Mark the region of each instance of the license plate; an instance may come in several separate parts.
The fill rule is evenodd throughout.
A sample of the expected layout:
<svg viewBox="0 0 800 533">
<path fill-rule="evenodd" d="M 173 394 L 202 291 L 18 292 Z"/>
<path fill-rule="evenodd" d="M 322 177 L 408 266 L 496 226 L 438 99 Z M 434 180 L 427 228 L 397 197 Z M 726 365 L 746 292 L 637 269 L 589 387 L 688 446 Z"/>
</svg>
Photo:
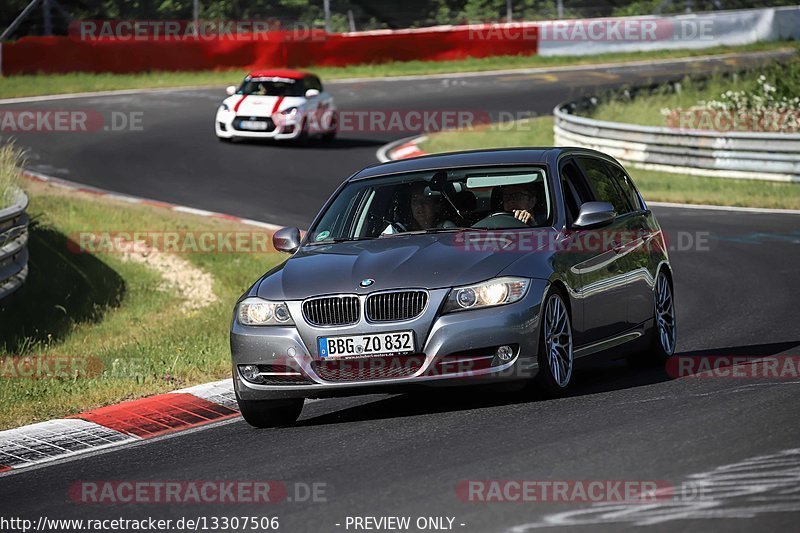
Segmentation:
<svg viewBox="0 0 800 533">
<path fill-rule="evenodd" d="M 266 122 L 258 121 L 241 121 L 240 126 L 241 129 L 256 130 L 267 130 L 268 126 Z"/>
<path fill-rule="evenodd" d="M 318 337 L 318 345 L 320 357 L 325 358 L 354 357 L 389 354 L 402 354 L 415 352 L 413 331 L 399 331 L 386 333 L 328 337 Z"/>
</svg>

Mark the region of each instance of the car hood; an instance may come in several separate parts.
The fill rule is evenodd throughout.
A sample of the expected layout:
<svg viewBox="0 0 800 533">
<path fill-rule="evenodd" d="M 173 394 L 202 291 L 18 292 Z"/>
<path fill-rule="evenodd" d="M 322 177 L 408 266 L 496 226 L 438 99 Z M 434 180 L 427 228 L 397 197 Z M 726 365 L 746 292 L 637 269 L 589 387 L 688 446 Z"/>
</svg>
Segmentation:
<svg viewBox="0 0 800 533">
<path fill-rule="evenodd" d="M 362 241 L 345 242 L 326 245 L 305 246 L 288 260 L 265 275 L 257 286 L 256 292 L 261 298 L 295 300 L 323 294 L 346 293 L 364 293 L 388 289 L 414 287 L 433 289 L 476 283 L 499 275 L 522 258 L 526 257 L 525 275 L 529 277 L 547 277 L 549 254 L 528 247 L 521 249 L 513 243 L 520 241 L 492 232 L 459 232 L 442 234 L 395 236 Z M 367 288 L 360 287 L 360 281 L 370 278 L 375 282 Z M 526 234 L 545 233 L 553 230 L 535 230 Z M 535 257 L 534 262 L 530 264 L 531 257 Z"/>
<path fill-rule="evenodd" d="M 224 100 L 230 109 L 235 111 L 237 115 L 260 116 L 270 116 L 275 112 L 301 105 L 305 100 L 301 97 L 285 97 L 249 95 L 234 95 Z"/>
</svg>

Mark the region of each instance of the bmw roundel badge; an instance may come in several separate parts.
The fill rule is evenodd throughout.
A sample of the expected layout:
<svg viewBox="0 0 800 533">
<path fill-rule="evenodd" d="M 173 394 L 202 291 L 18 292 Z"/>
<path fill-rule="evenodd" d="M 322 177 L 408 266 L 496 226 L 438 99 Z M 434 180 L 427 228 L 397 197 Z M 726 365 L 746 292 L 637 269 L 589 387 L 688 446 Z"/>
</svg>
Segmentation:
<svg viewBox="0 0 800 533">
<path fill-rule="evenodd" d="M 359 285 L 362 287 L 368 287 L 374 284 L 375 280 L 370 278 L 369 278 L 362 280 Z"/>
</svg>

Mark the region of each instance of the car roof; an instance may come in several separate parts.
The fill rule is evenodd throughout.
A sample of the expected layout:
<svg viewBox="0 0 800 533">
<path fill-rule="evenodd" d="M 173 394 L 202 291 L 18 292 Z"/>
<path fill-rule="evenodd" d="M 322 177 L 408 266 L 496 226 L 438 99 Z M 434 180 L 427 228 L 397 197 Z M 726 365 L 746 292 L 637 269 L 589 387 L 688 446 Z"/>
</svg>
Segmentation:
<svg viewBox="0 0 800 533">
<path fill-rule="evenodd" d="M 271 69 L 269 70 L 256 70 L 249 73 L 248 77 L 280 77 L 292 79 L 301 79 L 312 74 L 304 71 L 289 69 Z"/>
<path fill-rule="evenodd" d="M 350 180 L 357 180 L 391 174 L 398 173 L 420 171 L 451 167 L 460 167 L 511 164 L 545 164 L 548 156 L 564 149 L 547 147 L 548 148 L 514 148 L 464 151 L 430 155 L 419 157 L 397 160 L 371 166 L 364 169 L 352 176 Z"/>
<path fill-rule="evenodd" d="M 353 181 L 398 173 L 432 170 L 444 168 L 512 164 L 544 164 L 566 154 L 586 154 L 614 161 L 612 157 L 592 149 L 573 147 L 522 147 L 512 148 L 484 149 L 444 153 L 391 161 L 366 167 L 349 178 Z"/>
</svg>

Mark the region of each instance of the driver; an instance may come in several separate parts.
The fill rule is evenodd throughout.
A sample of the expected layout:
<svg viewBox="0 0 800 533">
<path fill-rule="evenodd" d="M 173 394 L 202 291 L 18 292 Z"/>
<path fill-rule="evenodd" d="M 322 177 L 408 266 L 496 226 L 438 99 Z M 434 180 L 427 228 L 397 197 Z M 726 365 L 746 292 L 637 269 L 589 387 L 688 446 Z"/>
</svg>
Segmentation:
<svg viewBox="0 0 800 533">
<path fill-rule="evenodd" d="M 533 225 L 537 224 L 534 212 L 538 200 L 534 188 L 523 184 L 503 186 L 502 193 L 502 201 L 503 209 L 513 214 L 515 218 L 528 225 Z"/>
</svg>

